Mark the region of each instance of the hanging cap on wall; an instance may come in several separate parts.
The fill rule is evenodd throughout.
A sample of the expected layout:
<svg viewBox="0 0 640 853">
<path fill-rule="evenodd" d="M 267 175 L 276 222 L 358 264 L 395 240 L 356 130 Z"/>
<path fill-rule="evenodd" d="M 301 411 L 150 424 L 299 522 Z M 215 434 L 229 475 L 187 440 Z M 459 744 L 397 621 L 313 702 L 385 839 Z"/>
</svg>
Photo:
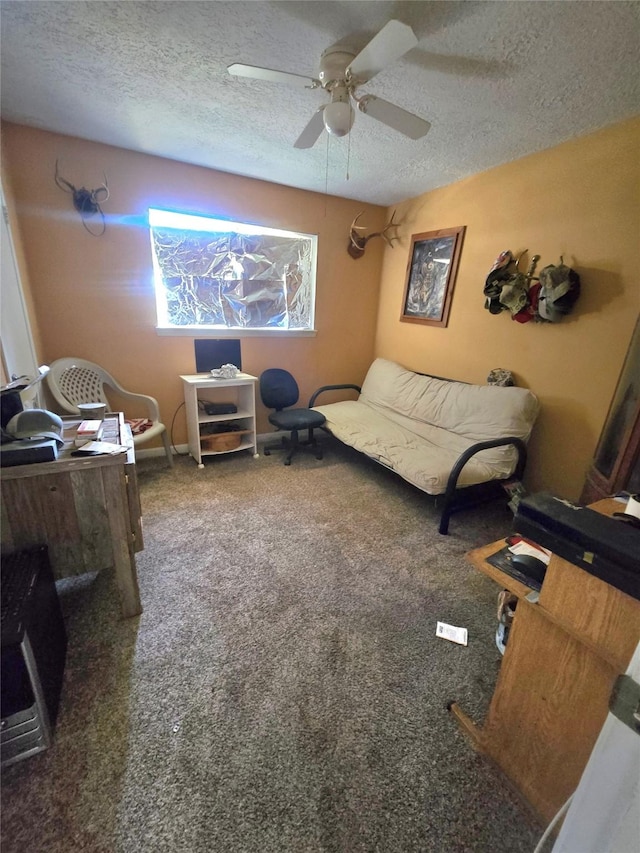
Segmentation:
<svg viewBox="0 0 640 853">
<path fill-rule="evenodd" d="M 517 274 L 513 276 L 502 286 L 499 299 L 501 304 L 505 307 L 514 315 L 526 307 L 529 301 L 528 292 L 528 282 L 526 278 L 523 274 Z"/>
<path fill-rule="evenodd" d="M 513 276 L 509 269 L 514 260 L 511 250 L 504 250 L 496 259 L 486 279 L 484 290 L 484 295 L 487 297 L 485 301 L 485 308 L 493 314 L 497 314 L 504 310 L 506 306 L 501 303 L 500 297 L 503 283 Z"/>
<path fill-rule="evenodd" d="M 513 320 L 522 324 L 529 322 L 535 318 L 537 314 L 540 286 L 539 282 L 532 283 L 528 290 L 528 304 L 522 309 L 512 316 Z"/>
<path fill-rule="evenodd" d="M 580 294 L 580 277 L 574 270 L 563 263 L 561 257 L 559 265 L 548 265 L 540 273 L 540 291 L 538 305 L 538 314 L 542 319 L 552 322 L 560 322 L 563 317 L 571 312 Z"/>
</svg>

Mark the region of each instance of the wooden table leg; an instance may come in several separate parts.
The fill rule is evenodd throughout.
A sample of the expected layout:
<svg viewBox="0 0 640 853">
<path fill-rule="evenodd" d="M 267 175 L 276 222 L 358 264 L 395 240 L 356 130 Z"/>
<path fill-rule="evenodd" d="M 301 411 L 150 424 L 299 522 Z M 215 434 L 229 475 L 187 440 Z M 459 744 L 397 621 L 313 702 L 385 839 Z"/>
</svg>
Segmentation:
<svg viewBox="0 0 640 853">
<path fill-rule="evenodd" d="M 127 498 L 125 476 L 122 467 L 104 467 L 102 471 L 106 505 L 113 550 L 114 573 L 120 601 L 123 619 L 138 615 L 142 612 L 138 583 L 132 531 L 127 528 L 128 512 L 125 511 Z"/>
<path fill-rule="evenodd" d="M 456 719 L 458 723 L 465 733 L 470 738 L 473 748 L 480 752 L 484 752 L 482 730 L 473 721 L 461 708 L 456 701 L 451 701 L 447 707 L 448 709 Z"/>
</svg>

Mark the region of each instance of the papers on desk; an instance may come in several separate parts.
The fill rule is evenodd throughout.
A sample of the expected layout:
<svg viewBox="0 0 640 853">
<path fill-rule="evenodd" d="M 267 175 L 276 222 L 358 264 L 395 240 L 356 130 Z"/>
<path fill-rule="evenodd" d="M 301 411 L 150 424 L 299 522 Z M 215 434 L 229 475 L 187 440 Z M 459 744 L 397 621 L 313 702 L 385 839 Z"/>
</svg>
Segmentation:
<svg viewBox="0 0 640 853">
<path fill-rule="evenodd" d="M 102 437 L 104 429 L 104 421 L 97 419 L 95 420 L 84 420 L 78 425 L 74 442 L 76 446 L 80 447 L 91 441 L 99 441 Z"/>
<path fill-rule="evenodd" d="M 127 452 L 128 448 L 125 446 L 102 441 L 89 441 L 76 449 L 70 454 L 74 457 L 96 455 L 117 455 Z"/>
<path fill-rule="evenodd" d="M 518 564 L 513 562 L 514 557 L 532 557 L 544 567 L 548 566 L 552 552 L 517 535 L 507 537 L 505 547 L 486 557 L 486 562 L 523 584 L 536 591 L 540 591 L 542 583 L 541 578 L 532 576 L 530 572 L 526 571 L 522 563 Z"/>
<path fill-rule="evenodd" d="M 523 538 L 515 536 L 509 538 L 509 551 L 513 554 L 531 556 L 541 561 L 547 566 L 549 563 L 552 552 L 548 549 L 542 547 L 530 542 Z"/>
</svg>

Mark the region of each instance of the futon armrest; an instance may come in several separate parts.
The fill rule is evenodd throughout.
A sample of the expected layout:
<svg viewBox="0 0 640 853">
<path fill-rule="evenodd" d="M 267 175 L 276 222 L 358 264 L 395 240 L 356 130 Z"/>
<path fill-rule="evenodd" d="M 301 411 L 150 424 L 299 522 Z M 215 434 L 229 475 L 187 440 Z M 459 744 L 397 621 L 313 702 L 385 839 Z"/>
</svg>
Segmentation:
<svg viewBox="0 0 640 853">
<path fill-rule="evenodd" d="M 476 454 L 486 449 L 510 445 L 514 446 L 518 455 L 518 459 L 515 470 L 509 479 L 521 479 L 526 465 L 527 457 L 526 445 L 522 439 L 513 436 L 498 439 L 483 441 L 475 444 L 462 453 L 454 465 L 450 473 L 445 493 L 443 509 L 439 529 L 440 533 L 446 535 L 448 531 L 448 524 L 452 509 L 459 476 L 466 463 Z"/>
<path fill-rule="evenodd" d="M 356 390 L 359 394 L 361 391 L 361 387 L 354 384 L 338 384 L 334 385 L 329 385 L 323 386 L 316 390 L 309 400 L 308 408 L 312 408 L 318 396 L 322 393 L 326 391 L 348 389 Z"/>
</svg>

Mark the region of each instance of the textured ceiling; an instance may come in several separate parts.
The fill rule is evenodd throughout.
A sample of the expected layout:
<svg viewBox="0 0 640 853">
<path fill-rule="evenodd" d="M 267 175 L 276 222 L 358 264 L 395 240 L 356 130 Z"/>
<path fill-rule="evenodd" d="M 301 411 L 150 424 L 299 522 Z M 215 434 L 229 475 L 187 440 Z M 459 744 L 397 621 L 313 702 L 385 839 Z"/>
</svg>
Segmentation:
<svg viewBox="0 0 640 853">
<path fill-rule="evenodd" d="M 636 2 L 342 2 L 137 2 L 32 2 L 1 0 L 2 115 L 6 120 L 278 183 L 384 205 L 404 199 L 640 113 L 640 4 Z M 225 68 L 237 61 L 316 77 L 321 51 L 339 42 L 359 50 L 392 17 L 412 25 L 420 44 L 369 82 L 360 92 L 374 93 L 430 121 L 433 127 L 424 139 L 413 141 L 359 113 L 350 136 L 340 139 L 322 137 L 311 150 L 298 150 L 291 147 L 316 108 L 327 99 L 326 93 L 230 76 Z"/>
</svg>

